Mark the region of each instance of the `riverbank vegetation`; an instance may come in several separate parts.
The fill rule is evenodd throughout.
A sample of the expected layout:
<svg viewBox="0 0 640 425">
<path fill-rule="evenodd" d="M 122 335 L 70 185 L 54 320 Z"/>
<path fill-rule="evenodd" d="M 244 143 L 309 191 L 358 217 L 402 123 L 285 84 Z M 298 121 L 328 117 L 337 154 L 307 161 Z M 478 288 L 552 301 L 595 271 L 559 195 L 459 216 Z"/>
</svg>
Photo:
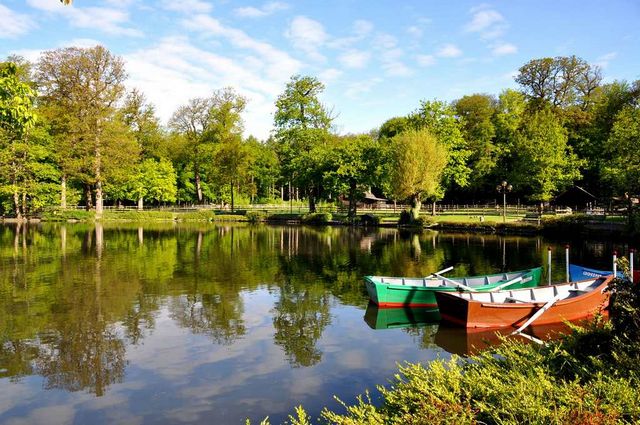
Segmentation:
<svg viewBox="0 0 640 425">
<path fill-rule="evenodd" d="M 306 201 L 309 213 L 315 213 L 318 202 L 336 204 L 346 211 L 350 222 L 355 222 L 357 203 L 366 192 L 413 205 L 414 220 L 422 202 L 496 202 L 496 183 L 506 179 L 514 187 L 509 197 L 529 204 L 546 202 L 576 182 L 603 200 L 618 196 L 631 212 L 633 194 L 640 192 L 640 167 L 634 146 L 640 134 L 640 82 L 615 81 L 604 83 L 600 69 L 575 56 L 533 59 L 522 66 L 515 78 L 519 90 L 507 89 L 496 95 L 471 93 L 451 102 L 425 99 L 404 116 L 392 117 L 367 134 L 338 135 L 334 126 L 337 113 L 319 101 L 325 85 L 313 76 L 293 75 L 275 102 L 273 129 L 267 141 L 243 134 L 243 113 L 248 101 L 232 88 L 222 88 L 179 107 L 165 127 L 140 91 L 125 89 L 127 75 L 123 60 L 99 45 L 93 48 L 71 47 L 44 52 L 35 64 L 14 56 L 0 64 L 0 215 L 19 218 L 36 215 L 48 208 L 82 205 L 101 218 L 104 206 L 120 206 L 227 205 L 231 211 L 239 204 Z"/>
<path fill-rule="evenodd" d="M 428 364 L 407 364 L 400 366 L 399 372 L 388 386 L 379 386 L 380 400 L 368 393 L 360 396 L 355 404 L 332 410 L 325 408 L 320 417 L 322 423 L 349 425 L 366 424 L 509 424 L 533 423 L 554 424 L 602 424 L 637 423 L 640 419 L 640 343 L 640 288 L 619 278 L 614 284 L 615 289 L 610 321 L 598 318 L 584 327 L 575 327 L 570 335 L 545 345 L 527 344 L 506 339 L 498 348 L 489 349 L 469 358 L 454 357 L 448 361 L 433 361 Z M 296 425 L 315 423 L 300 406 L 289 422 Z"/>
</svg>

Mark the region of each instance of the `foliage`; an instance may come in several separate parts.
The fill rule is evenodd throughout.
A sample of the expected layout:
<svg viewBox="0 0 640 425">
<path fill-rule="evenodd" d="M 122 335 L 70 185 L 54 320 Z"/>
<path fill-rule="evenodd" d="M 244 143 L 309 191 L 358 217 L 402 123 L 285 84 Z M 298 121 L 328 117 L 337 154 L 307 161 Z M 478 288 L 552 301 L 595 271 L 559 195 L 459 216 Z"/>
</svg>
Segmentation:
<svg viewBox="0 0 640 425">
<path fill-rule="evenodd" d="M 95 212 L 91 211 L 68 209 L 62 209 L 58 208 L 43 211 L 40 215 L 42 221 L 54 222 L 77 221 L 91 221 L 95 219 Z"/>
<path fill-rule="evenodd" d="M 147 211 L 125 210 L 107 210 L 103 213 L 102 220 L 106 221 L 113 220 L 141 221 L 156 220 L 164 220 L 173 221 L 175 218 L 175 213 L 167 211 Z"/>
<path fill-rule="evenodd" d="M 265 213 L 258 211 L 250 211 L 245 214 L 246 220 L 250 223 L 256 223 L 264 221 L 267 217 Z"/>
<path fill-rule="evenodd" d="M 615 193 L 620 194 L 636 194 L 640 193 L 640 161 L 638 158 L 638 142 L 640 139 L 640 108 L 626 106 L 616 116 L 611 132 L 605 146 L 605 151 L 612 160 L 608 161 L 604 166 L 603 174 L 605 179 L 611 183 L 615 189 Z"/>
<path fill-rule="evenodd" d="M 301 222 L 305 224 L 326 224 L 330 222 L 333 218 L 331 213 L 310 213 L 302 216 Z"/>
<path fill-rule="evenodd" d="M 392 160 L 391 187 L 396 199 L 411 199 L 413 220 L 418 218 L 421 201 L 425 199 L 436 199 L 442 195 L 440 183 L 449 158 L 449 151 L 445 144 L 427 129 L 420 130 L 410 130 L 396 136 L 392 141 Z"/>
</svg>

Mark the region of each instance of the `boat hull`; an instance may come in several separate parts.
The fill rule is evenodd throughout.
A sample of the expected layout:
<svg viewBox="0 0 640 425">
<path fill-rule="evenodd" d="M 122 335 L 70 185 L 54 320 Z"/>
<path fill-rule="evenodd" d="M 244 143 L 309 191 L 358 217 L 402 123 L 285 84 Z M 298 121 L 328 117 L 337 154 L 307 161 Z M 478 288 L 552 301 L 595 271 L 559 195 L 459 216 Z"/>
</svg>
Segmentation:
<svg viewBox="0 0 640 425">
<path fill-rule="evenodd" d="M 508 303 L 496 303 L 465 299 L 448 293 L 435 293 L 442 320 L 454 325 L 469 328 L 494 328 L 517 327 L 525 323 L 546 302 Z M 588 318 L 607 308 L 609 300 L 609 292 L 604 291 L 613 277 L 602 279 L 603 283 L 588 293 L 578 296 L 558 301 L 542 314 L 535 322 L 536 326 L 556 324 Z"/>
<path fill-rule="evenodd" d="M 438 306 L 435 295 L 436 292 L 458 292 L 458 288 L 454 287 L 425 287 L 397 284 L 386 284 L 380 283 L 376 280 L 377 276 L 367 276 L 364 278 L 367 291 L 372 302 L 376 304 L 381 308 L 416 307 L 428 307 L 435 308 Z M 539 285 L 541 276 L 541 268 L 535 268 L 528 271 L 522 275 L 522 281 L 510 285 L 509 288 L 527 288 Z M 505 281 L 499 281 L 495 283 L 474 287 L 474 290 L 481 291 L 490 291 Z"/>
</svg>

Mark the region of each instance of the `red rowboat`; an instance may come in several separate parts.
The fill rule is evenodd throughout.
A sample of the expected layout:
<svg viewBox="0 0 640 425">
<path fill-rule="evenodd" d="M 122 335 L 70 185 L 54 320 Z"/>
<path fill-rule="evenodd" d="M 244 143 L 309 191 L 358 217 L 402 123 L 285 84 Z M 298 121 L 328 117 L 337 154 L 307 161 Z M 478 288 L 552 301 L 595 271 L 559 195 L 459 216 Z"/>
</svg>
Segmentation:
<svg viewBox="0 0 640 425">
<path fill-rule="evenodd" d="M 592 316 L 609 305 L 609 292 L 605 291 L 614 276 L 610 276 L 556 285 L 522 289 L 480 293 L 476 292 L 435 292 L 436 298 L 442 319 L 450 323 L 468 328 L 498 328 L 522 325 L 539 310 L 544 307 L 545 311 L 535 321 L 535 325 L 545 325 L 577 320 Z"/>
</svg>

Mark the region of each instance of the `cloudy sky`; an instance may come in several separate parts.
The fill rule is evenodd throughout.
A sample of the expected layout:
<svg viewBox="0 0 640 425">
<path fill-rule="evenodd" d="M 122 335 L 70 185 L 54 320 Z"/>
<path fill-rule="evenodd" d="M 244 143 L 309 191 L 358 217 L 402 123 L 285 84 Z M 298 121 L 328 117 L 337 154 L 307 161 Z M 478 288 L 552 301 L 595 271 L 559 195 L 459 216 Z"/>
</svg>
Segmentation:
<svg viewBox="0 0 640 425">
<path fill-rule="evenodd" d="M 322 99 L 336 116 L 336 129 L 341 133 L 369 131 L 389 118 L 413 111 L 422 99 L 450 100 L 476 92 L 497 94 L 503 88 L 514 87 L 513 76 L 519 67 L 532 58 L 574 54 L 602 67 L 606 80 L 640 78 L 640 2 L 636 0 L 525 0 L 484 3 L 474 1 L 376 0 L 237 1 L 233 0 L 75 0 L 72 7 L 63 7 L 58 0 L 0 0 L 0 57 L 16 53 L 36 61 L 40 51 L 61 47 L 104 45 L 125 60 L 129 77 L 127 85 L 143 90 L 165 123 L 175 108 L 192 97 L 205 96 L 217 87 L 232 86 L 250 99 L 245 117 L 246 133 L 266 138 L 271 128 L 274 101 L 292 74 L 314 75 L 327 85 Z"/>
</svg>

